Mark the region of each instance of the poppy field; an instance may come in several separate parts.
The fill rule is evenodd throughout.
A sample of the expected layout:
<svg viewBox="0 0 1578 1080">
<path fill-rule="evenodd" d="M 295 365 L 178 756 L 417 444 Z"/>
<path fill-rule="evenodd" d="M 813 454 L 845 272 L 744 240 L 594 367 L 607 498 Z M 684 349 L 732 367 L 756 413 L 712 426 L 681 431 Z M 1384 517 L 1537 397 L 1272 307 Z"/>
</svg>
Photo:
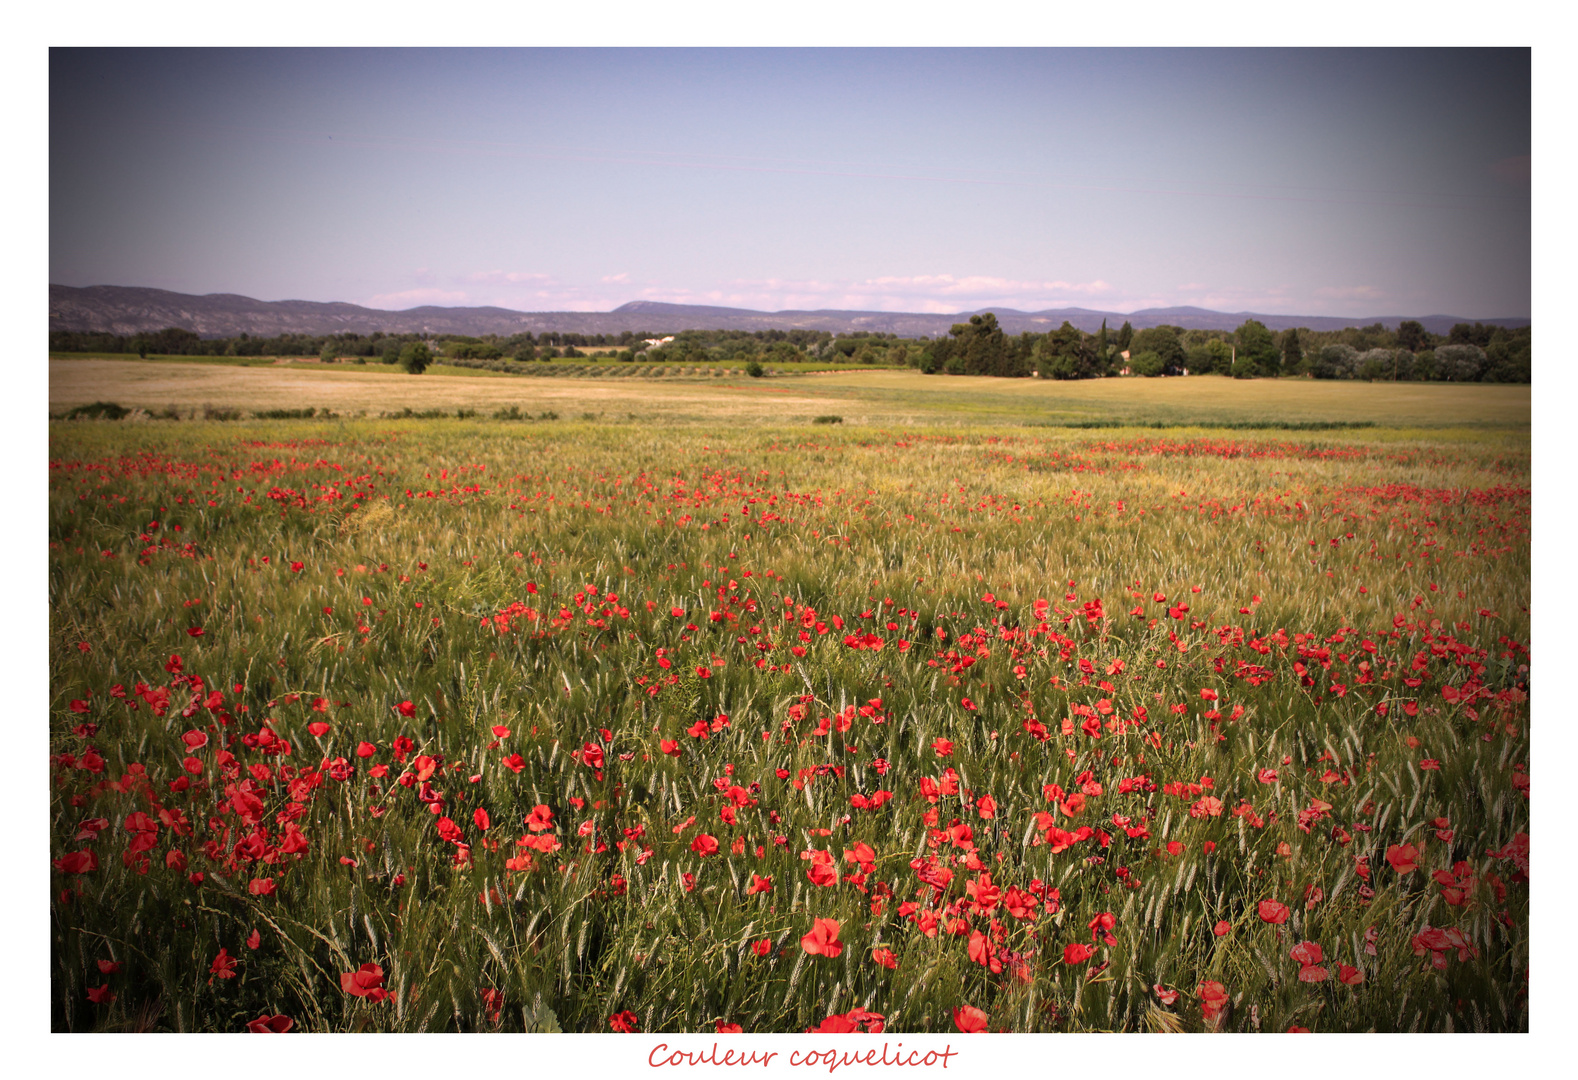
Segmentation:
<svg viewBox="0 0 1578 1080">
<path fill-rule="evenodd" d="M 925 430 L 369 420 L 51 423 L 48 475 L 50 986 L 54 1031 L 471 1032 L 1523 1031 L 1528 1029 L 1530 464 L 1527 435 L 1130 429 Z"/>
</svg>

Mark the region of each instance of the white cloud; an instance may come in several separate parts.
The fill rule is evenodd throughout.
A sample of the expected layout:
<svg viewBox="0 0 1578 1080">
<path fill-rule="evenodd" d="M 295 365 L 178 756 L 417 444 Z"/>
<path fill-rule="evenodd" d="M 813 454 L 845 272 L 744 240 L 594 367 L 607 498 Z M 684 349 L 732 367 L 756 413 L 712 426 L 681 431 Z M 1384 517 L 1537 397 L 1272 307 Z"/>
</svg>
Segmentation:
<svg viewBox="0 0 1578 1080">
<path fill-rule="evenodd" d="M 397 310 L 428 305 L 453 306 L 463 305 L 467 300 L 467 293 L 437 288 L 416 288 L 397 292 L 375 295 L 368 299 L 367 306 L 385 310 Z"/>
</svg>

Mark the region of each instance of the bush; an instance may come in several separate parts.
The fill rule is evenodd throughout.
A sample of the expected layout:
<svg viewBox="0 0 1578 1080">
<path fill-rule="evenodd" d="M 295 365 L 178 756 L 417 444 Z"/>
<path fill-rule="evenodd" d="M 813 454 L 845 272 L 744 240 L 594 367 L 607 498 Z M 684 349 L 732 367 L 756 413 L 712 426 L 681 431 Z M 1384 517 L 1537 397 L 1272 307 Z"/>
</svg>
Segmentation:
<svg viewBox="0 0 1578 1080">
<path fill-rule="evenodd" d="M 753 378 L 760 378 L 765 374 L 765 370 L 759 361 L 752 359 L 746 366 L 745 370 L 747 375 Z"/>
<path fill-rule="evenodd" d="M 120 420 L 127 416 L 131 410 L 116 403 L 108 402 L 97 402 L 87 405 L 77 406 L 64 414 L 64 419 L 103 419 Z"/>
<path fill-rule="evenodd" d="M 812 421 L 813 424 L 840 424 L 844 421 L 842 415 L 822 415 L 814 417 Z"/>
<path fill-rule="evenodd" d="M 430 351 L 424 343 L 417 342 L 406 345 L 399 353 L 399 362 L 406 372 L 414 375 L 418 375 L 424 372 L 431 362 L 432 358 Z"/>
</svg>

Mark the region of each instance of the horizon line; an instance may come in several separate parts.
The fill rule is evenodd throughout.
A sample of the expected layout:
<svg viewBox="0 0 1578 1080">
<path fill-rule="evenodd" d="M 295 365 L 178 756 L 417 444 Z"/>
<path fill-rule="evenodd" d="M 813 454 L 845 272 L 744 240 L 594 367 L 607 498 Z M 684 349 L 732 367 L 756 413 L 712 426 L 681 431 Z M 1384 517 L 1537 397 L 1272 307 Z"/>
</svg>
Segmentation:
<svg viewBox="0 0 1578 1080">
<path fill-rule="evenodd" d="M 612 314 L 631 304 L 658 304 L 682 308 L 710 308 L 765 316 L 791 314 L 843 313 L 944 318 L 993 312 L 997 309 L 1028 315 L 1050 312 L 1071 311 L 1102 315 L 1131 316 L 1174 309 L 1199 311 L 1219 315 L 1272 316 L 1282 318 L 1336 319 L 1346 321 L 1384 321 L 1388 319 L 1469 318 L 1476 322 L 1523 319 L 1532 322 L 1532 314 L 1468 317 L 1441 311 L 1412 315 L 1389 314 L 1368 316 L 1320 315 L 1303 312 L 1255 311 L 1248 309 L 1230 311 L 1191 304 L 1161 304 L 1124 311 L 1071 305 L 1033 309 L 1018 308 L 1007 304 L 986 304 L 973 308 L 944 312 L 863 308 L 784 308 L 773 311 L 722 304 L 694 303 L 636 298 L 604 310 L 563 308 L 530 310 L 493 304 L 455 305 L 421 304 L 405 308 L 379 308 L 348 300 L 313 300 L 296 297 L 268 300 L 231 292 L 187 293 L 151 286 L 132 286 L 105 284 L 78 287 L 50 281 L 50 287 L 78 289 L 142 289 L 198 298 L 232 296 L 267 304 L 291 303 L 344 304 L 365 310 L 399 314 L 425 310 L 456 311 L 497 310 L 526 315 L 570 314 L 581 315 L 599 315 Z"/>
</svg>

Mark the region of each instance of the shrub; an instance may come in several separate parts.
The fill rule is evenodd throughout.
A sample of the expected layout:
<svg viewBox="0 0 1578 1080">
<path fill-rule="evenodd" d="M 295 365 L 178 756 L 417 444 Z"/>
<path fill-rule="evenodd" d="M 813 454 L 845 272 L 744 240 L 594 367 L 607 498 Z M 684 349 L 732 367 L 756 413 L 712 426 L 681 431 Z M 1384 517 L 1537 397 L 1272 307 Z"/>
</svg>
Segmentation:
<svg viewBox="0 0 1578 1080">
<path fill-rule="evenodd" d="M 116 403 L 110 402 L 95 402 L 88 405 L 77 406 L 65 413 L 63 419 L 103 419 L 120 420 L 127 416 L 131 410 Z"/>
<path fill-rule="evenodd" d="M 820 415 L 813 418 L 812 424 L 841 424 L 843 421 L 843 416 L 830 414 L 828 415 Z"/>
<path fill-rule="evenodd" d="M 424 343 L 417 342 L 406 345 L 399 353 L 399 362 L 406 372 L 414 375 L 418 375 L 424 372 L 431 362 L 432 356 L 428 348 Z"/>
<path fill-rule="evenodd" d="M 765 372 L 763 366 L 759 361 L 752 359 L 746 366 L 745 370 L 747 375 L 753 378 L 759 378 L 763 376 Z"/>
</svg>

